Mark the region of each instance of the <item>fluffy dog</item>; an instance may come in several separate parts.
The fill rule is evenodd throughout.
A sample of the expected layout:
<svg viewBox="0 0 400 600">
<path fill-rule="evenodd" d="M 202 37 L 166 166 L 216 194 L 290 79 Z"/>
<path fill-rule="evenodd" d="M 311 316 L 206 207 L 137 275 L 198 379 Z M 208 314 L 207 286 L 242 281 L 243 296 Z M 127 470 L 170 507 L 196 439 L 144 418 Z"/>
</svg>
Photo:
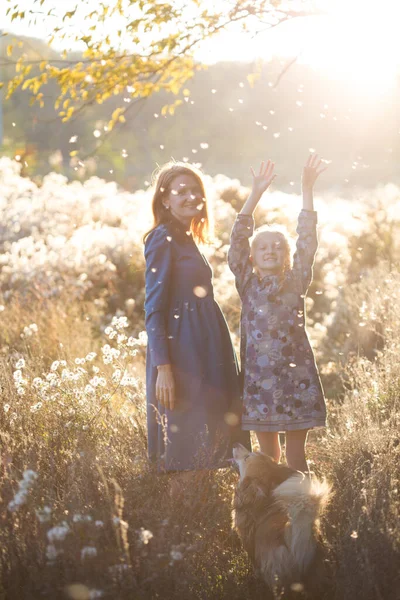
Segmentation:
<svg viewBox="0 0 400 600">
<path fill-rule="evenodd" d="M 270 588 L 312 589 L 319 578 L 322 565 L 321 540 L 318 527 L 320 515 L 329 498 L 330 486 L 324 481 L 318 481 L 288 467 L 277 463 L 271 458 L 261 453 L 252 453 L 240 444 L 236 444 L 233 453 L 234 459 L 239 468 L 240 478 L 234 497 L 234 525 L 256 569 Z"/>
</svg>

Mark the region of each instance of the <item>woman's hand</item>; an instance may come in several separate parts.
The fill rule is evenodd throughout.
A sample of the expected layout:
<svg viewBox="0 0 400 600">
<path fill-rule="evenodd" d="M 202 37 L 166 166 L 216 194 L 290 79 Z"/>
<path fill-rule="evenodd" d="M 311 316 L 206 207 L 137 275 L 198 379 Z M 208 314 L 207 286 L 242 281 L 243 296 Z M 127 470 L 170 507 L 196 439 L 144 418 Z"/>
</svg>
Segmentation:
<svg viewBox="0 0 400 600">
<path fill-rule="evenodd" d="M 312 190 L 317 179 L 321 173 L 325 171 L 328 167 L 328 165 L 324 165 L 323 161 L 319 158 L 317 154 L 310 154 L 306 163 L 303 169 L 302 176 L 302 191 L 310 191 Z"/>
<path fill-rule="evenodd" d="M 249 197 L 246 201 L 240 213 L 243 215 L 252 215 L 262 195 L 268 188 L 276 176 L 273 172 L 275 165 L 270 159 L 265 163 L 261 163 L 258 175 L 257 176 L 252 167 L 250 168 L 253 178 L 253 183 L 251 192 Z"/>
<path fill-rule="evenodd" d="M 171 365 L 167 364 L 158 366 L 158 373 L 156 383 L 156 398 L 161 405 L 170 410 L 173 410 L 175 406 L 175 384 Z"/>
<path fill-rule="evenodd" d="M 273 172 L 275 165 L 270 159 L 266 163 L 262 162 L 261 163 L 258 176 L 255 172 L 252 167 L 250 168 L 253 178 L 252 192 L 260 197 L 268 188 L 276 176 Z"/>
</svg>

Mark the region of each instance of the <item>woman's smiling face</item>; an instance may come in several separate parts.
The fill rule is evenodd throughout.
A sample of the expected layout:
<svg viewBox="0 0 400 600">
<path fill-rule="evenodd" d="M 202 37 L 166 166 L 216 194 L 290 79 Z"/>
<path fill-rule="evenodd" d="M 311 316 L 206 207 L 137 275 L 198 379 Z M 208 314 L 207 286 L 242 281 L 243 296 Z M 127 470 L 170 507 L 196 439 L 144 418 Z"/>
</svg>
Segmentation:
<svg viewBox="0 0 400 600">
<path fill-rule="evenodd" d="M 163 202 L 165 207 L 167 207 L 172 215 L 182 223 L 189 226 L 193 218 L 197 216 L 202 209 L 205 201 L 202 189 L 195 177 L 188 174 L 179 175 L 173 179 L 167 191 L 166 196 Z"/>
</svg>

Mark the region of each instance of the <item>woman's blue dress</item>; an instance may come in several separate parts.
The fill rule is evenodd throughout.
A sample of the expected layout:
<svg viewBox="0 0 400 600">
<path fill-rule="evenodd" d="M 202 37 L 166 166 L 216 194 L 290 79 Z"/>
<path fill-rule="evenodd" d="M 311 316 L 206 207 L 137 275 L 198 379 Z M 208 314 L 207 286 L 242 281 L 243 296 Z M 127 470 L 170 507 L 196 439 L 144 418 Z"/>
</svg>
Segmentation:
<svg viewBox="0 0 400 600">
<path fill-rule="evenodd" d="M 148 443 L 149 457 L 163 470 L 188 470 L 226 466 L 226 459 L 231 457 L 231 445 L 240 430 L 240 394 L 237 361 L 225 319 L 213 296 L 212 273 L 210 265 L 182 224 L 171 216 L 169 223 L 159 225 L 148 235 L 145 245 L 146 273 L 146 290 L 145 309 L 148 340 L 146 370 Z M 155 397 L 155 388 L 158 371 L 157 365 L 172 364 L 176 391 L 176 407 L 171 411 L 160 405 Z"/>
</svg>

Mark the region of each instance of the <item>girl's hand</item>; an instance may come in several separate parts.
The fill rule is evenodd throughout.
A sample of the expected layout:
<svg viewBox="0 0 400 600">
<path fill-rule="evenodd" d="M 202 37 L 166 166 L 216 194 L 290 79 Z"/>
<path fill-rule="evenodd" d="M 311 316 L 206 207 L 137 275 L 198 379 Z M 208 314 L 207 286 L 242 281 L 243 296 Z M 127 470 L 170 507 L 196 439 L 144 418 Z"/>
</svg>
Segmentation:
<svg viewBox="0 0 400 600">
<path fill-rule="evenodd" d="M 250 168 L 253 178 L 252 193 L 257 196 L 261 197 L 262 195 L 268 188 L 276 176 L 273 172 L 275 165 L 271 160 L 268 160 L 266 164 L 262 161 L 261 163 L 258 176 L 256 175 L 252 167 Z"/>
<path fill-rule="evenodd" d="M 323 160 L 319 159 L 317 154 L 310 154 L 306 163 L 303 169 L 302 176 L 302 191 L 308 191 L 312 190 L 317 179 L 319 175 L 327 169 L 328 165 L 323 166 Z"/>
<path fill-rule="evenodd" d="M 156 398 L 161 405 L 170 410 L 173 410 L 175 406 L 175 384 L 172 370 L 171 365 L 160 365 L 158 368 L 158 373 L 156 383 Z"/>
</svg>

